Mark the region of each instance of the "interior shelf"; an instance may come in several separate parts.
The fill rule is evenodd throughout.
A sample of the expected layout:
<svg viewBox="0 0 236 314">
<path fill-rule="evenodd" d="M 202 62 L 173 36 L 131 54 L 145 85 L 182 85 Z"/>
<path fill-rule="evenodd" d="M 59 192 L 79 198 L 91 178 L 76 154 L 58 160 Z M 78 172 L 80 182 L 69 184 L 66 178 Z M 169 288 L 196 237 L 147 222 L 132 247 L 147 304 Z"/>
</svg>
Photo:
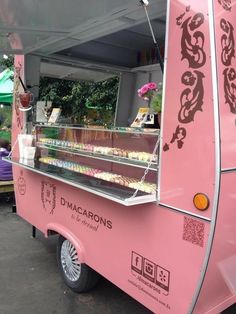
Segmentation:
<svg viewBox="0 0 236 314">
<path fill-rule="evenodd" d="M 39 142 L 37 142 L 36 146 L 42 148 L 58 151 L 60 152 L 73 154 L 85 157 L 93 158 L 101 160 L 109 161 L 136 167 L 142 168 L 146 169 L 149 165 L 149 170 L 157 171 L 157 162 L 150 162 L 150 167 L 148 161 L 139 160 L 135 159 L 127 158 L 128 157 L 115 156 L 111 154 L 110 155 L 106 155 L 101 153 L 91 152 L 84 150 L 67 147 L 65 148 L 64 146 L 48 144 Z"/>
<path fill-rule="evenodd" d="M 29 160 L 16 158 L 12 158 L 6 157 L 4 160 L 9 162 L 13 164 L 56 180 L 70 185 L 86 191 L 121 204 L 127 206 L 149 203 L 156 201 L 157 194 L 150 194 L 142 191 L 129 188 L 112 182 L 108 182 L 98 178 L 93 177 L 83 174 L 68 170 L 68 169 L 58 167 L 50 164 L 46 164 L 37 160 Z"/>
<path fill-rule="evenodd" d="M 68 129 L 84 131 L 93 131 L 112 133 L 124 133 L 145 135 L 149 135 L 154 136 L 154 135 L 158 136 L 160 133 L 160 129 L 144 128 L 136 127 L 138 128 L 132 127 L 119 127 L 107 128 L 96 126 L 92 126 L 90 125 L 86 127 L 87 126 L 80 126 L 68 124 L 59 124 L 55 123 L 53 124 L 47 123 L 43 123 L 41 124 L 36 124 L 35 127 L 38 128 L 48 128 L 53 129 L 51 128 L 58 129 Z"/>
</svg>

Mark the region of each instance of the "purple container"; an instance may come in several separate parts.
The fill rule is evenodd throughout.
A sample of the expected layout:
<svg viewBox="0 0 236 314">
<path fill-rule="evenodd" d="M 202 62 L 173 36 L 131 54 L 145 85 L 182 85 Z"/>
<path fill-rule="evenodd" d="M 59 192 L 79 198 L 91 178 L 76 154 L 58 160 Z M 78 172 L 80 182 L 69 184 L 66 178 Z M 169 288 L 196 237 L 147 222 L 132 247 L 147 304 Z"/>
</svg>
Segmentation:
<svg viewBox="0 0 236 314">
<path fill-rule="evenodd" d="M 3 181 L 9 181 L 13 179 L 12 170 L 12 165 L 10 163 L 3 160 L 2 161 L 2 157 L 4 157 L 8 156 L 9 152 L 9 151 L 4 148 L 0 148 L 0 180 Z"/>
</svg>

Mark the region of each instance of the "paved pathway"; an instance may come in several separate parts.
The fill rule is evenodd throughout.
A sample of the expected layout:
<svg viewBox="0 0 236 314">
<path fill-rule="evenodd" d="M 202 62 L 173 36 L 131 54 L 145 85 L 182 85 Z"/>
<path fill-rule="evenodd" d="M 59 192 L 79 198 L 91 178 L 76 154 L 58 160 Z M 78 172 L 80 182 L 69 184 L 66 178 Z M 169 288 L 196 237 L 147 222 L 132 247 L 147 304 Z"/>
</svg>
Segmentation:
<svg viewBox="0 0 236 314">
<path fill-rule="evenodd" d="M 11 214 L 11 203 L 6 203 L 2 196 L 0 199 L 0 308 L 0 314 L 97 314 L 150 314 L 151 312 L 105 279 L 102 279 L 94 290 L 88 293 L 82 294 L 76 294 L 66 287 L 61 278 L 57 268 L 56 251 L 57 236 L 46 239 L 38 231 L 35 239 L 31 237 L 31 226 L 15 214 Z"/>
</svg>

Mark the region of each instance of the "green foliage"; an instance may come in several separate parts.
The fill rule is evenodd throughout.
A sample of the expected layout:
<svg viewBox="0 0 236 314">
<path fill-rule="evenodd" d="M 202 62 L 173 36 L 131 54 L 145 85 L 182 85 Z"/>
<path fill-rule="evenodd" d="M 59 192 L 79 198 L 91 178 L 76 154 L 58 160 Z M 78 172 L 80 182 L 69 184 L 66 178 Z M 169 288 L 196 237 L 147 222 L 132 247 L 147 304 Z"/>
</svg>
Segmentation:
<svg viewBox="0 0 236 314">
<path fill-rule="evenodd" d="M 0 108 L 0 128 L 6 127 L 7 128 L 11 127 L 11 122 L 12 116 L 11 118 L 12 112 L 11 106 L 4 105 L 4 107 L 2 108 Z"/>
<path fill-rule="evenodd" d="M 87 109 L 86 105 L 87 97 L 88 99 L 90 93 L 91 83 L 89 82 L 76 82 L 73 87 L 72 89 L 72 93 L 66 97 L 66 100 L 70 103 L 71 107 L 72 116 L 76 119 L 78 123 L 83 123 L 84 119 L 84 116 L 87 115 L 88 110 Z"/>
<path fill-rule="evenodd" d="M 11 132 L 10 131 L 0 130 L 0 138 L 7 140 L 10 142 L 11 142 Z"/>
<path fill-rule="evenodd" d="M 102 124 L 112 124 L 116 106 L 119 78 L 115 77 L 99 82 L 89 82 L 85 81 L 75 82 L 67 80 L 63 80 L 54 78 L 40 77 L 39 98 L 41 100 L 49 100 L 53 102 L 53 107 L 61 107 L 63 116 L 68 117 L 72 117 L 79 123 L 84 123 L 84 117 L 89 115 L 91 107 L 92 108 L 97 111 L 97 117 L 95 123 Z M 8 59 L 0 59 L 0 65 L 4 68 L 14 69 L 14 57 L 9 54 Z"/>
<path fill-rule="evenodd" d="M 158 89 L 157 93 L 152 99 L 150 106 L 153 112 L 156 113 L 160 113 L 162 110 L 162 83 L 159 83 L 158 85 Z"/>
<path fill-rule="evenodd" d="M 5 68 L 9 68 L 9 69 L 13 70 L 14 66 L 14 56 L 10 55 L 8 55 L 8 59 L 3 59 L 5 58 L 0 59 L 0 66 L 4 68 L 5 70 Z"/>
<path fill-rule="evenodd" d="M 0 138 L 8 140 L 10 143 L 11 139 L 11 133 L 10 129 L 11 125 L 11 121 L 12 117 L 11 118 L 12 111 L 11 106 L 4 105 L 4 107 L 2 108 L 0 108 Z"/>
<path fill-rule="evenodd" d="M 103 109 L 110 110 L 114 113 L 115 112 L 117 96 L 118 88 L 118 84 L 119 80 L 118 77 L 115 77 L 104 81 L 92 84 L 90 88 L 90 94 L 87 99 L 86 103 L 87 107 L 96 105 L 97 109 Z"/>
<path fill-rule="evenodd" d="M 41 78 L 40 78 L 39 99 L 42 100 L 49 100 L 53 102 L 53 106 L 55 107 L 59 107 L 63 109 L 63 114 L 66 116 L 72 114 L 71 107 L 70 103 L 69 102 L 68 95 L 71 95 L 74 82 L 70 81 L 62 80 L 54 78 L 49 78 L 43 77 Z"/>
<path fill-rule="evenodd" d="M 84 81 L 76 82 L 69 81 L 50 78 L 41 78 L 40 83 L 40 92 L 39 99 L 44 100 L 51 100 L 54 107 L 61 107 L 63 115 L 66 117 L 71 117 L 79 123 L 84 124 L 84 117 L 89 115 L 90 108 L 97 110 L 98 114 L 96 123 L 102 124 L 106 124 L 112 121 L 115 112 L 119 78 L 115 77 L 98 83 Z M 99 113 L 101 110 L 102 114 Z"/>
<path fill-rule="evenodd" d="M 159 113 L 161 112 L 162 96 L 163 95 L 159 94 L 155 96 L 154 96 L 151 102 L 151 105 L 150 106 L 154 113 Z"/>
</svg>

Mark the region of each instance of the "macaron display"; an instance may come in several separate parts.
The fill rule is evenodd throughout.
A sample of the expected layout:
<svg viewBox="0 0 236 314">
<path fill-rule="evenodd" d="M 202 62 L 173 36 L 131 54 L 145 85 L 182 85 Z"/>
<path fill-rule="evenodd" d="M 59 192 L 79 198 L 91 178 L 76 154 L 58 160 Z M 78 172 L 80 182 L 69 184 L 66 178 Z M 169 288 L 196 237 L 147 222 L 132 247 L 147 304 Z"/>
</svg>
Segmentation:
<svg viewBox="0 0 236 314">
<path fill-rule="evenodd" d="M 40 137 L 39 142 L 45 145 L 49 145 L 58 146 L 58 147 L 67 149 L 67 148 L 75 150 L 83 151 L 93 153 L 104 155 L 112 155 L 116 157 L 118 157 L 127 158 L 131 160 L 135 160 L 147 163 L 147 162 L 151 162 L 156 163 L 157 161 L 157 155 L 145 152 L 139 151 L 132 151 L 124 149 L 112 147 L 100 146 L 90 144 L 78 143 L 62 140 L 53 139 L 47 138 L 41 138 Z"/>
<path fill-rule="evenodd" d="M 124 176 L 117 174 L 86 166 L 74 162 L 61 160 L 53 157 L 42 157 L 38 160 L 43 163 L 52 165 L 72 171 L 107 181 L 131 188 L 136 190 L 137 189 L 144 192 L 148 194 L 152 194 L 156 193 L 156 188 L 157 190 L 156 184 L 145 182 L 140 182 L 138 179 Z"/>
</svg>

